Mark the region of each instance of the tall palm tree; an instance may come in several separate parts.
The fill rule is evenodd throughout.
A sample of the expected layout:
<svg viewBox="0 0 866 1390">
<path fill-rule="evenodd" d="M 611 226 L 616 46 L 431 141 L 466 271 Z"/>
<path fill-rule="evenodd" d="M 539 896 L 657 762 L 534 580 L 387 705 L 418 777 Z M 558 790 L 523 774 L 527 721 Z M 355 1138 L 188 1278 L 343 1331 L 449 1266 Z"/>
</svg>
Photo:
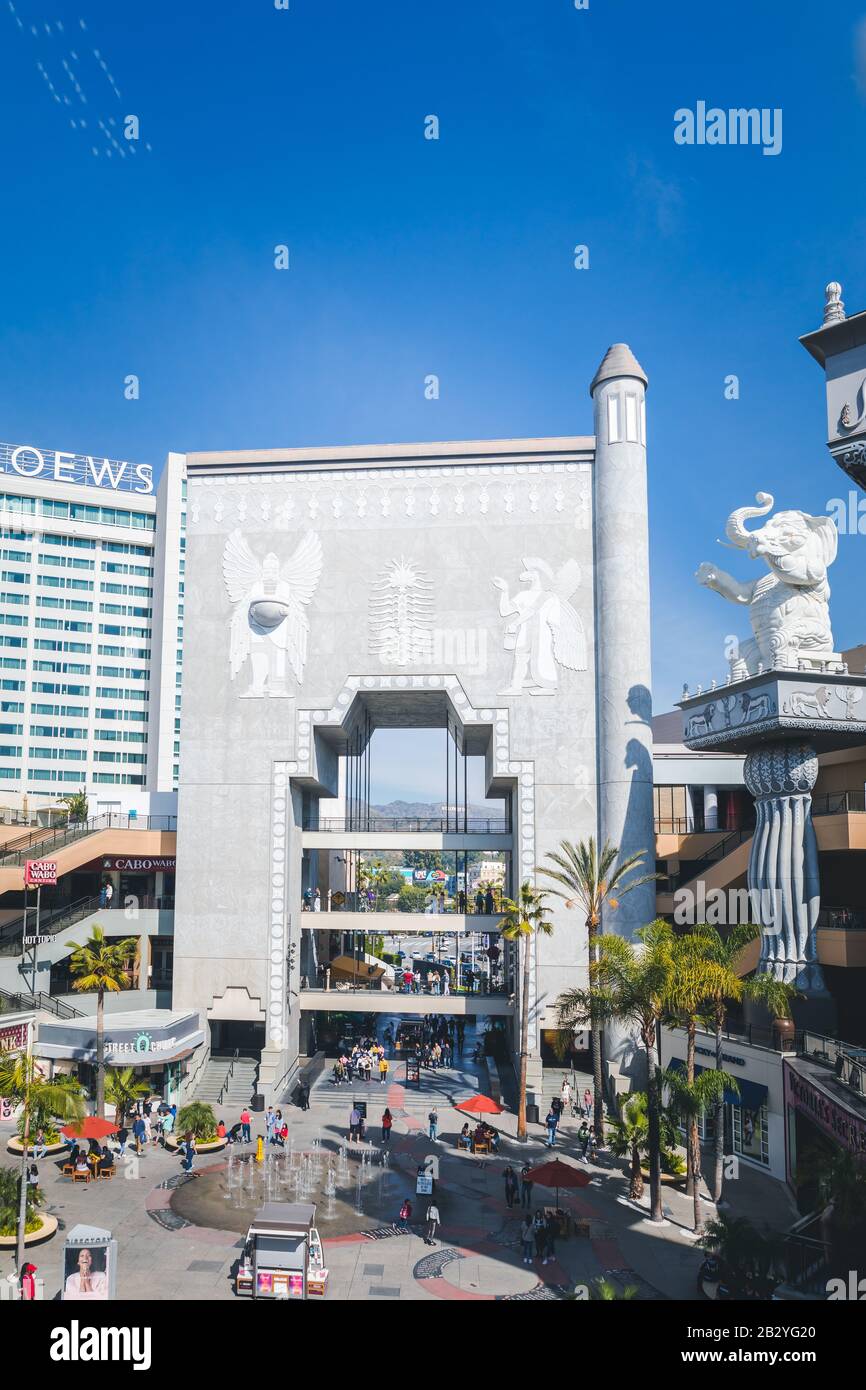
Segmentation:
<svg viewBox="0 0 866 1390">
<path fill-rule="evenodd" d="M 701 1072 L 690 1080 L 680 1072 L 668 1069 L 662 1077 L 663 1084 L 669 1088 L 671 1108 L 686 1128 L 689 1171 L 692 1178 L 693 1228 L 696 1234 L 700 1234 L 703 1223 L 700 1202 L 700 1147 L 698 1127 L 701 1116 L 715 1105 L 721 1096 L 723 1102 L 726 1088 L 736 1093 L 739 1089 L 735 1078 L 723 1071 L 710 1070 Z"/>
<path fill-rule="evenodd" d="M 705 957 L 721 966 L 727 973 L 727 980 L 707 993 L 704 1010 L 715 1037 L 715 1069 L 722 1071 L 723 1040 L 729 1006 L 746 999 L 763 1005 L 774 1018 L 789 1018 L 792 1001 L 799 996 L 795 987 L 777 980 L 770 974 L 753 975 L 745 979 L 737 973 L 738 960 L 744 948 L 760 935 L 761 928 L 753 924 L 741 924 L 731 927 L 723 937 L 714 926 L 702 923 L 690 928 L 690 936 L 700 940 Z M 714 1132 L 713 1198 L 717 1205 L 724 1197 L 724 1095 L 716 1101 Z"/>
<path fill-rule="evenodd" d="M 710 998 L 724 997 L 738 988 L 738 978 L 732 969 L 714 960 L 705 948 L 704 938 L 697 932 L 677 936 L 674 947 L 674 965 L 668 1002 L 676 1018 L 685 1028 L 687 1036 L 686 1081 L 690 1086 L 695 1082 L 696 1037 L 699 1020 Z M 691 1195 L 701 1179 L 701 1149 L 699 1133 L 700 1113 L 689 1115 L 687 1134 L 687 1192 Z M 723 1087 L 719 1104 L 724 1105 Z"/>
<path fill-rule="evenodd" d="M 607 1140 L 611 1151 L 617 1157 L 630 1159 L 630 1179 L 629 1196 L 631 1200 L 639 1201 L 643 1195 L 644 1188 L 641 1153 L 646 1150 L 648 1143 L 648 1099 L 646 1093 L 636 1092 L 620 1099 L 620 1115 L 613 1125 Z"/>
<path fill-rule="evenodd" d="M 529 1026 L 530 972 L 533 940 L 537 935 L 551 935 L 554 927 L 548 919 L 550 911 L 544 901 L 546 895 L 534 889 L 526 880 L 521 886 L 517 900 L 503 898 L 503 908 L 505 915 L 500 923 L 501 935 L 507 940 L 520 942 L 523 958 L 519 1098 L 517 1137 L 523 1141 L 526 1137 L 526 1102 Z"/>
<path fill-rule="evenodd" d="M 131 1113 L 134 1105 L 141 1098 L 150 1094 L 151 1088 L 148 1082 L 136 1080 L 134 1067 L 108 1069 L 106 1080 L 105 1092 L 107 1100 L 115 1107 L 114 1122 L 118 1129 L 123 1126 L 127 1114 Z"/>
<path fill-rule="evenodd" d="M 100 925 L 94 924 L 88 941 L 83 944 L 69 943 L 73 949 L 70 964 L 74 977 L 74 989 L 81 992 L 97 992 L 97 1083 L 96 1112 L 99 1119 L 104 1119 L 105 1069 L 104 1002 L 106 992 L 119 992 L 130 986 L 127 976 L 129 963 L 137 948 L 137 938 L 131 937 L 109 941 Z"/>
<path fill-rule="evenodd" d="M 52 1114 L 67 1120 L 78 1120 L 83 1116 L 84 1108 L 80 1093 L 72 1089 L 66 1084 L 57 1084 L 44 1080 L 31 1053 L 18 1053 L 2 1052 L 0 1056 L 0 1094 L 16 1100 L 23 1108 L 22 1140 L 23 1144 L 20 1177 L 20 1204 L 17 1235 L 16 1266 L 20 1275 L 24 1259 L 28 1158 L 31 1113 L 35 1109 L 44 1114 Z"/>
<path fill-rule="evenodd" d="M 617 936 L 603 934 L 596 939 L 596 960 L 590 963 L 590 985 L 588 989 L 566 991 L 557 1002 L 559 1027 L 572 1027 L 584 1024 L 591 1015 L 601 1023 L 615 1020 L 635 1025 L 646 1056 L 647 1084 L 647 1107 L 651 1219 L 657 1223 L 663 1220 L 661 1188 L 661 1084 L 657 1043 L 659 1023 L 667 1014 L 667 999 L 673 967 L 674 932 L 669 923 L 658 920 L 637 931 L 635 944 Z"/>
<path fill-rule="evenodd" d="M 540 865 L 537 871 L 560 886 L 549 890 L 565 900 L 567 908 L 577 907 L 583 912 L 588 940 L 588 953 L 590 965 L 597 959 L 597 940 L 604 910 L 616 911 L 620 897 L 648 881 L 658 878 L 657 874 L 639 874 L 646 857 L 646 852 L 635 852 L 617 863 L 619 849 L 607 841 L 598 853 L 594 836 L 575 845 L 566 840 L 560 842 L 559 851 L 548 852 L 546 857 L 552 867 Z M 591 1009 L 588 1021 L 590 1025 L 594 1084 L 594 1126 L 600 1147 L 604 1142 L 603 1075 L 603 1053 L 601 1025 Z"/>
</svg>

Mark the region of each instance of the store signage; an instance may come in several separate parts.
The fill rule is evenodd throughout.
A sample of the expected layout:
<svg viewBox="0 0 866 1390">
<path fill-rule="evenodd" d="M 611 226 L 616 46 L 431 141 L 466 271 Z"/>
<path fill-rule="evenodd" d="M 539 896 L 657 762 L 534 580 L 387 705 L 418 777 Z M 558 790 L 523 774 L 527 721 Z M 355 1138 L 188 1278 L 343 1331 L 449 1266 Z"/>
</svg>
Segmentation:
<svg viewBox="0 0 866 1390">
<path fill-rule="evenodd" d="M 123 872 L 155 872 L 162 871 L 175 872 L 176 864 L 176 857 L 172 856 L 152 857 L 129 857 L 107 856 L 102 859 L 102 869 L 107 870 L 117 870 Z"/>
<path fill-rule="evenodd" d="M 24 1023 L 0 1029 L 0 1052 L 21 1050 L 27 1047 L 29 1025 Z"/>
<path fill-rule="evenodd" d="M 23 944 L 25 947 L 42 945 L 50 942 L 51 938 L 50 934 L 29 935 L 23 938 Z"/>
<path fill-rule="evenodd" d="M 57 885 L 57 861 L 51 860 L 27 860 L 25 867 L 25 885 L 30 886 Z"/>
<path fill-rule="evenodd" d="M 70 483 L 117 492 L 129 492 L 141 495 L 150 495 L 154 492 L 152 466 L 145 464 L 136 464 L 64 451 L 40 449 L 33 446 L 1 443 L 0 448 L 0 471 L 6 474 L 58 483 Z"/>
<path fill-rule="evenodd" d="M 139 1033 L 130 1041 L 119 1041 L 107 1040 L 106 1047 L 114 1054 L 139 1054 L 161 1052 L 173 1049 L 177 1044 L 177 1037 L 154 1041 L 148 1033 Z"/>
<path fill-rule="evenodd" d="M 807 1081 L 789 1065 L 784 1065 L 786 1102 L 805 1115 L 843 1147 L 855 1154 L 866 1155 L 866 1121 L 845 1109 Z"/>
<path fill-rule="evenodd" d="M 723 1052 L 721 1055 L 723 1061 L 733 1064 L 742 1066 L 746 1065 L 746 1059 L 735 1055 Z M 696 1045 L 695 1050 L 699 1054 L 710 1057 L 715 1057 L 715 1050 L 700 1045 Z"/>
</svg>

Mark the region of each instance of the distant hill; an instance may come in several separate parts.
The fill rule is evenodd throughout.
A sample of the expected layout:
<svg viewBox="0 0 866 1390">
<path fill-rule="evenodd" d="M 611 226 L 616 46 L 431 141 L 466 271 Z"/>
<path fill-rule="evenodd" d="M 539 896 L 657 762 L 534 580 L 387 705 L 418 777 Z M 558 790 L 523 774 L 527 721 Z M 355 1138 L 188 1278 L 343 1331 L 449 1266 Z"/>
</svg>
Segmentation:
<svg viewBox="0 0 866 1390">
<path fill-rule="evenodd" d="M 371 811 L 385 819 L 426 818 L 444 817 L 449 809 L 445 803 L 410 802 L 401 800 L 396 800 L 384 805 L 371 805 Z M 501 804 L 488 806 L 468 804 L 467 814 L 471 818 L 481 818 L 494 817 L 502 814 Z M 457 812 L 453 804 L 450 808 L 452 817 Z M 458 810 L 462 817 L 463 811 L 462 804 Z"/>
</svg>

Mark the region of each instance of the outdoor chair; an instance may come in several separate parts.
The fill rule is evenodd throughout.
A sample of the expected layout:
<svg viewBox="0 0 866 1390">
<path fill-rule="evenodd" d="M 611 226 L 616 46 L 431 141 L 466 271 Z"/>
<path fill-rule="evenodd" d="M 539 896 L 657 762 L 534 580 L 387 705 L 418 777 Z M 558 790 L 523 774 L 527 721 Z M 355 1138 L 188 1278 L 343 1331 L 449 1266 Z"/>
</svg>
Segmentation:
<svg viewBox="0 0 866 1390">
<path fill-rule="evenodd" d="M 89 1183 L 91 1179 L 91 1173 L 88 1171 L 83 1171 L 73 1170 L 72 1177 L 73 1182 L 82 1181 Z"/>
</svg>

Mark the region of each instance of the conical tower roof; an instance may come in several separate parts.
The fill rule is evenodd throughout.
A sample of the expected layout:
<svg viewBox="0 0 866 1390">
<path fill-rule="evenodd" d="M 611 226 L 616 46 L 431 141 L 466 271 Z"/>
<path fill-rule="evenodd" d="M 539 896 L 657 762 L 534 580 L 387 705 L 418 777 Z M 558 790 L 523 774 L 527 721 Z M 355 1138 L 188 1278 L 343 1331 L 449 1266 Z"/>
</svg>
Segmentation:
<svg viewBox="0 0 866 1390">
<path fill-rule="evenodd" d="M 624 343 L 616 343 L 609 348 L 600 365 L 590 386 L 590 393 L 592 397 L 597 386 L 606 380 L 624 377 L 638 378 L 647 388 L 648 378 L 631 351 L 630 347 Z"/>
</svg>

